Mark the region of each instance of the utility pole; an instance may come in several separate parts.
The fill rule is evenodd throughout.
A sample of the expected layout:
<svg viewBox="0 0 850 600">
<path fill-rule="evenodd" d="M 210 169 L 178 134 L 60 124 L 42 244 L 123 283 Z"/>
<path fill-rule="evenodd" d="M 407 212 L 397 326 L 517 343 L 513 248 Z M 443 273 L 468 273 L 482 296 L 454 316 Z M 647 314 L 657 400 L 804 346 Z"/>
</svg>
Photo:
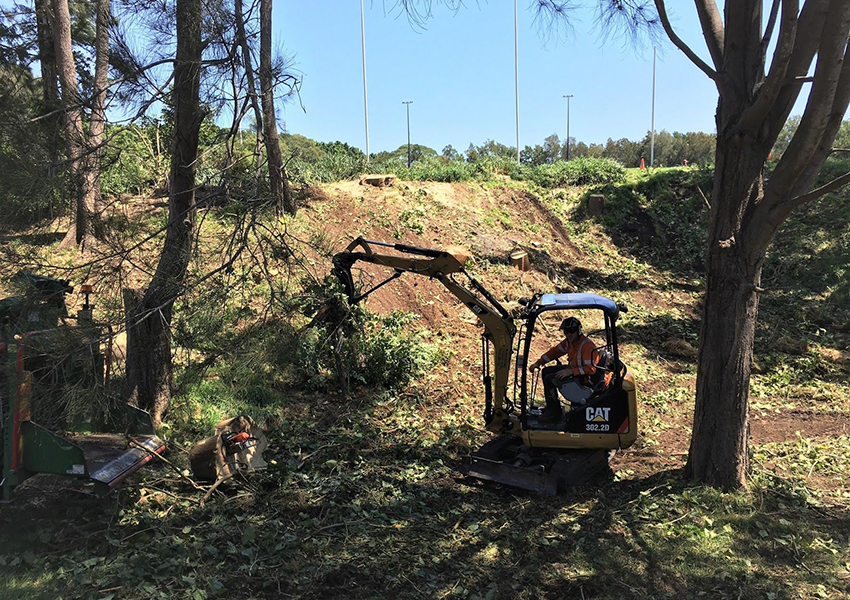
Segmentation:
<svg viewBox="0 0 850 600">
<path fill-rule="evenodd" d="M 408 170 L 411 166 L 411 154 L 410 131 L 409 105 L 413 103 L 413 101 L 403 101 L 402 103 L 406 105 L 407 119 L 407 140 Z"/>
<path fill-rule="evenodd" d="M 363 0 L 361 0 L 361 32 L 362 54 L 362 65 L 363 77 L 364 99 L 365 131 L 366 161 L 368 164 L 370 155 L 369 148 L 369 136 L 368 113 L 367 83 L 366 74 L 366 61 L 365 38 L 365 28 L 364 5 Z"/>
<path fill-rule="evenodd" d="M 569 161 L 570 159 L 570 99 L 575 96 L 571 94 L 562 96 L 567 100 L 566 107 L 566 160 Z"/>
</svg>

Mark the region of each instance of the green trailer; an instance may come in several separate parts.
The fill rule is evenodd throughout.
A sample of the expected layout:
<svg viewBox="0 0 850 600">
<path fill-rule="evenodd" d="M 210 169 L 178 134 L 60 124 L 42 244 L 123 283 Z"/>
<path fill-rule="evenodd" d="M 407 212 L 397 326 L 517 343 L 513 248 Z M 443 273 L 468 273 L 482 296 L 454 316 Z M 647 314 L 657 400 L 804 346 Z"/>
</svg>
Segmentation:
<svg viewBox="0 0 850 600">
<path fill-rule="evenodd" d="M 90 482 L 98 493 L 108 492 L 129 475 L 164 451 L 164 443 L 155 433 L 149 413 L 109 397 L 109 363 L 102 350 L 105 329 L 92 321 L 88 298 L 77 317 L 69 318 L 65 310 L 64 297 L 72 289 L 64 282 L 38 276 L 35 295 L 0 300 L 0 417 L 2 476 L 0 483 L 3 501 L 10 501 L 14 487 L 38 473 L 56 474 Z M 67 408 L 71 399 L 76 407 L 73 418 L 69 421 Z M 29 330 L 34 323 L 44 329 Z"/>
</svg>

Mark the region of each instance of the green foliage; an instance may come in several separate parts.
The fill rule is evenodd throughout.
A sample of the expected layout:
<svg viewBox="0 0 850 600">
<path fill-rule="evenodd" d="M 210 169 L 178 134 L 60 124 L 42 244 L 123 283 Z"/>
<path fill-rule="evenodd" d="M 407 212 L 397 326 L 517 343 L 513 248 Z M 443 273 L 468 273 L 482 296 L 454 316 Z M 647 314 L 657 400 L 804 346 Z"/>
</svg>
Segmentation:
<svg viewBox="0 0 850 600">
<path fill-rule="evenodd" d="M 515 147 L 511 147 L 489 139 L 479 146 L 470 144 L 466 152 L 466 161 L 474 163 L 482 159 L 489 157 L 507 159 L 516 159 L 517 152 Z"/>
<path fill-rule="evenodd" d="M 508 177 L 516 181 L 521 181 L 530 179 L 533 168 L 525 164 L 519 164 L 514 157 L 510 157 L 491 155 L 485 155 L 471 165 L 472 171 L 476 178 L 486 180 Z"/>
<path fill-rule="evenodd" d="M 398 311 L 386 316 L 374 314 L 358 306 L 350 307 L 338 290 L 336 282 L 328 279 L 319 288 L 307 287 L 307 304 L 302 304 L 302 309 L 311 310 L 315 298 L 327 298 L 333 308 L 321 323 L 304 331 L 283 323 L 269 341 L 269 351 L 277 364 L 286 371 L 289 384 L 316 390 L 339 389 L 341 375 L 346 377 L 353 383 L 368 387 L 401 388 L 434 364 L 439 357 L 437 346 L 423 342 L 427 332 L 413 330 L 410 326 L 419 316 Z"/>
<path fill-rule="evenodd" d="M 614 243 L 625 248 L 630 252 L 666 269 L 701 272 L 705 246 L 707 217 L 704 203 L 697 188 L 710 189 L 712 172 L 689 168 L 673 168 L 669 169 L 655 169 L 649 176 L 640 176 L 631 183 L 606 187 L 606 207 L 604 213 L 596 218 L 603 224 Z"/>
<path fill-rule="evenodd" d="M 35 120 L 43 108 L 39 81 L 34 78 L 27 68 L 13 65 L 0 66 L 0 165 L 0 208 L 3 216 L 2 223 L 4 227 L 22 227 L 61 213 L 65 206 L 64 199 L 70 191 L 70 183 L 59 165 L 58 142 L 59 121 L 54 118 Z"/>
<path fill-rule="evenodd" d="M 338 142 L 331 143 L 320 143 L 317 147 L 324 153 L 321 158 L 312 162 L 302 157 L 298 156 L 292 161 L 287 169 L 287 175 L 294 181 L 307 184 L 354 179 L 360 176 L 366 169 L 365 155 L 358 149 L 351 147 L 346 143 Z"/>
<path fill-rule="evenodd" d="M 137 194 L 153 189 L 156 185 L 163 186 L 167 180 L 170 156 L 167 141 L 165 152 L 158 123 L 150 121 L 143 127 L 132 125 L 125 127 L 108 126 L 104 134 L 109 141 L 104 150 L 101 162 L 101 185 L 102 193 L 108 195 L 117 195 L 126 193 Z"/>
<path fill-rule="evenodd" d="M 459 162 L 452 162 L 445 164 L 436 158 L 430 158 L 414 163 L 409 172 L 409 178 L 414 180 L 425 181 L 454 182 L 467 181 L 472 178 L 472 169 L 466 164 Z"/>
<path fill-rule="evenodd" d="M 845 312 L 850 304 L 850 207 L 847 200 L 850 193 L 846 190 L 826 195 L 794 212 L 778 231 L 769 249 L 763 270 L 762 283 L 778 292 L 765 296 L 763 308 L 773 311 L 787 322 L 810 328 L 841 320 L 842 306 Z M 799 301 L 803 298 L 820 298 L 820 302 L 801 313 Z M 783 290 L 797 290 L 795 294 L 786 295 Z"/>
<path fill-rule="evenodd" d="M 625 170 L 622 165 L 613 160 L 605 158 L 580 158 L 570 161 L 559 161 L 552 164 L 545 164 L 535 167 L 531 172 L 530 177 L 532 181 L 545 188 L 561 187 L 569 185 L 598 185 L 619 182 L 625 180 Z"/>
<path fill-rule="evenodd" d="M 341 155 L 348 156 L 356 160 L 365 160 L 365 154 L 358 148 L 351 146 L 347 143 L 338 141 L 332 142 L 319 142 L 317 146 L 328 155 Z"/>
<path fill-rule="evenodd" d="M 401 239 L 404 235 L 406 231 L 411 231 L 420 234 L 424 233 L 425 227 L 422 219 L 427 215 L 425 209 L 421 205 L 403 210 L 399 213 L 398 224 L 394 237 Z"/>
<path fill-rule="evenodd" d="M 305 162 L 316 162 L 320 160 L 324 157 L 326 151 L 321 148 L 319 143 L 311 139 L 298 134 L 281 134 L 280 139 L 281 147 L 284 160 L 291 156 L 293 156 Z"/>
<path fill-rule="evenodd" d="M 380 152 L 372 155 L 371 158 L 375 163 L 383 163 L 395 159 L 407 165 L 408 157 L 408 146 L 405 144 L 390 152 Z M 409 150 L 411 165 L 419 161 L 430 159 L 437 157 L 437 152 L 432 148 L 419 144 L 411 144 Z"/>
<path fill-rule="evenodd" d="M 226 183 L 231 194 L 237 198 L 241 196 L 257 194 L 258 178 L 257 167 L 258 159 L 255 155 L 256 149 L 256 139 L 254 134 L 241 133 L 231 142 L 222 141 L 210 144 L 200 150 L 199 167 L 197 173 L 198 184 L 217 185 Z M 259 174 L 261 183 L 267 181 L 267 171 L 261 170 Z M 264 162 L 265 150 L 263 146 L 259 160 Z"/>
</svg>

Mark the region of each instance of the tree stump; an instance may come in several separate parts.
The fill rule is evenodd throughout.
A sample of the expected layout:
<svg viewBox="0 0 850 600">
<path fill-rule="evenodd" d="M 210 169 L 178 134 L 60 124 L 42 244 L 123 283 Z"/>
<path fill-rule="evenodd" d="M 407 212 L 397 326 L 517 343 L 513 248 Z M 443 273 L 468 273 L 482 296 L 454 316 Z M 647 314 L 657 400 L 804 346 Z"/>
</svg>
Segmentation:
<svg viewBox="0 0 850 600">
<path fill-rule="evenodd" d="M 359 183 L 362 185 L 366 184 L 378 187 L 390 186 L 394 185 L 396 178 L 394 174 L 366 174 L 361 176 Z"/>
<path fill-rule="evenodd" d="M 588 197 L 587 206 L 588 214 L 593 215 L 598 215 L 603 212 L 605 197 L 601 194 L 592 194 Z"/>
<path fill-rule="evenodd" d="M 510 261 L 512 265 L 516 268 L 521 271 L 528 271 L 530 268 L 530 263 L 527 252 L 521 250 L 512 252 L 510 256 Z"/>
</svg>

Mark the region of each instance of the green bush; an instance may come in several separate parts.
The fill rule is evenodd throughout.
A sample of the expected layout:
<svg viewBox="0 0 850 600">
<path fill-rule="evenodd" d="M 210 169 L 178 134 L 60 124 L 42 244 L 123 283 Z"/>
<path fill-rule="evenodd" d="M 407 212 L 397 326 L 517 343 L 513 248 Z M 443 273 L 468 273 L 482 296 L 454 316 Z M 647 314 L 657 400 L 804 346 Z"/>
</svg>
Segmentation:
<svg viewBox="0 0 850 600">
<path fill-rule="evenodd" d="M 467 181 L 471 179 L 472 173 L 468 164 L 457 161 L 455 162 L 445 163 L 435 157 L 432 157 L 427 159 L 419 161 L 413 164 L 409 172 L 409 178 L 415 180 L 423 181 L 454 182 Z"/>
<path fill-rule="evenodd" d="M 103 152 L 101 179 L 102 193 L 108 195 L 116 195 L 124 193 L 139 194 L 167 181 L 170 156 L 168 152 L 157 154 L 148 136 L 148 132 L 138 127 L 133 126 L 119 129 L 111 127 L 106 131 L 111 140 Z"/>
<path fill-rule="evenodd" d="M 385 317 L 361 309 L 355 309 L 341 328 L 347 330 L 340 349 L 340 357 L 352 385 L 400 389 L 436 362 L 438 352 L 434 345 L 425 343 L 420 332 L 410 331 L 408 325 L 420 317 L 399 311 Z M 338 389 L 340 376 L 334 350 L 336 342 L 336 322 L 301 332 L 286 327 L 274 341 L 276 361 L 287 373 L 288 383 L 316 390 Z"/>
<path fill-rule="evenodd" d="M 540 186 L 548 188 L 559 187 L 571 185 L 598 185 L 621 182 L 625 179 L 625 168 L 615 160 L 604 158 L 581 157 L 570 161 L 560 161 L 550 164 L 539 165 L 531 170 L 529 178 Z"/>
<path fill-rule="evenodd" d="M 605 190 L 606 208 L 603 214 L 595 218 L 606 230 L 616 244 L 629 249 L 631 253 L 666 269 L 688 272 L 702 272 L 706 244 L 707 228 L 707 215 L 704 203 L 698 189 L 711 190 L 712 173 L 704 170 L 676 167 L 664 169 L 654 169 L 652 173 L 636 183 L 608 186 Z"/>
<path fill-rule="evenodd" d="M 470 164 L 474 175 L 477 179 L 488 180 L 492 179 L 498 176 L 507 176 L 514 180 L 520 181 L 529 179 L 532 169 L 528 165 L 520 164 L 514 159 L 501 156 L 487 155 Z"/>
<path fill-rule="evenodd" d="M 313 161 L 299 157 L 290 162 L 286 172 L 289 178 L 300 183 L 311 184 L 356 179 L 366 171 L 365 155 L 357 149 L 341 143 L 337 143 L 319 145 L 325 152 L 323 158 Z"/>
<path fill-rule="evenodd" d="M 295 298 L 292 303 L 308 314 L 313 314 L 323 307 L 324 317 L 321 323 L 302 331 L 289 324 L 281 324 L 280 329 L 270 336 L 272 361 L 285 371 L 286 383 L 316 390 L 324 390 L 339 387 L 339 359 L 351 383 L 370 387 L 401 388 L 435 363 L 440 355 L 435 345 L 424 342 L 423 333 L 409 326 L 420 316 L 399 311 L 386 316 L 377 315 L 359 306 L 349 306 L 336 281 L 329 277 L 320 285 L 307 285 L 303 302 Z M 340 341 L 338 336 L 341 331 L 342 339 L 338 358 L 335 350 Z"/>
</svg>

